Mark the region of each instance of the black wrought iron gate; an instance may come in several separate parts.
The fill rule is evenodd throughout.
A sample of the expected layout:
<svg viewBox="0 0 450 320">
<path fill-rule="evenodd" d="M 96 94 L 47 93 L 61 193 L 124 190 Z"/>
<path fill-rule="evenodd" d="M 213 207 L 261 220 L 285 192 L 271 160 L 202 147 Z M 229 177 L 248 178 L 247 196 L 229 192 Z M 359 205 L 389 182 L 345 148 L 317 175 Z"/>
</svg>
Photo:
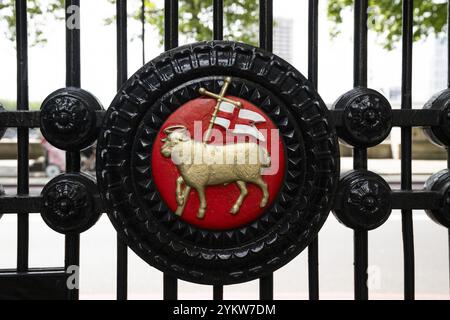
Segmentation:
<svg viewBox="0 0 450 320">
<path fill-rule="evenodd" d="M 390 209 L 401 209 L 404 253 L 404 299 L 414 299 L 415 291 L 413 209 L 425 210 L 440 224 L 450 228 L 450 176 L 448 172 L 442 172 L 431 179 L 424 190 L 412 191 L 412 127 L 425 127 L 432 139 L 446 148 L 450 143 L 449 110 L 450 96 L 447 91 L 441 93 L 422 110 L 413 110 L 411 101 L 413 30 L 413 0 L 403 0 L 403 49 L 402 110 L 391 110 L 388 101 L 378 109 L 370 110 L 358 127 L 348 123 L 349 113 L 362 111 L 349 102 L 356 97 L 367 95 L 372 99 L 384 99 L 367 89 L 367 17 L 368 0 L 356 0 L 354 10 L 354 82 L 355 90 L 342 97 L 331 112 L 331 117 L 341 138 L 354 147 L 354 172 L 342 178 L 334 209 L 340 220 L 354 230 L 354 279 L 355 299 L 368 299 L 367 275 L 368 261 L 368 232 L 382 223 Z M 28 129 L 41 126 L 41 112 L 28 110 L 28 83 L 27 0 L 16 0 L 17 60 L 18 89 L 17 96 L 17 111 L 0 111 L 0 128 L 18 127 L 18 160 L 17 195 L 0 194 L 0 214 L 18 214 L 18 228 L 17 269 L 0 271 L 0 298 L 32 298 L 79 299 L 78 289 L 70 290 L 65 283 L 70 274 L 67 270 L 68 266 L 79 265 L 80 234 L 70 232 L 65 239 L 65 266 L 48 269 L 30 269 L 28 264 L 29 248 L 29 214 L 41 212 L 44 204 L 41 196 L 29 194 L 28 146 L 29 142 Z M 379 176 L 367 172 L 367 148 L 380 143 L 393 127 L 401 127 L 402 133 L 401 153 L 402 157 L 401 176 L 401 190 L 391 190 Z M 127 62 L 127 0 L 117 0 L 117 84 L 118 88 L 128 79 Z M 80 88 L 80 28 L 66 28 L 66 87 Z M 309 0 L 309 29 L 308 36 L 309 79 L 317 88 L 318 76 L 318 8 L 319 0 Z M 165 50 L 178 47 L 178 0 L 165 0 Z M 267 51 L 272 51 L 273 0 L 260 0 L 260 46 Z M 381 220 L 354 221 L 349 212 L 354 211 L 347 199 L 352 188 L 356 185 L 369 182 L 369 191 L 359 209 L 360 213 L 370 212 Z M 127 246 L 117 237 L 117 299 L 127 299 Z M 308 247 L 309 285 L 310 300 L 319 299 L 318 238 Z M 223 36 L 223 0 L 213 0 L 214 39 L 221 40 Z M 78 175 L 80 168 L 80 149 L 67 152 L 67 172 Z M 164 274 L 164 299 L 177 299 L 177 279 Z M 269 300 L 273 298 L 273 275 L 260 279 L 260 299 Z M 219 300 L 223 298 L 223 286 L 217 285 L 212 298 Z M 66 10 L 72 6 L 80 6 L 80 0 L 66 0 Z M 105 112 L 99 111 L 95 115 L 97 128 Z M 94 204 L 98 212 L 102 212 L 101 204 L 97 195 Z M 384 202 L 381 198 L 387 195 L 391 201 Z M 66 13 L 66 20 L 70 19 L 70 13 Z"/>
</svg>

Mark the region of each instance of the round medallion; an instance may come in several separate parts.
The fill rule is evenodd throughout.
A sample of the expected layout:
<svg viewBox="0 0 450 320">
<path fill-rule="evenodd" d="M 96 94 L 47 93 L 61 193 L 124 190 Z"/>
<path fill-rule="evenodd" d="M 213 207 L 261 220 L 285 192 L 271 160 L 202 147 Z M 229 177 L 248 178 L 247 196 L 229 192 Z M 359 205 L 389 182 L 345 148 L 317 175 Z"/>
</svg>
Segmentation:
<svg viewBox="0 0 450 320">
<path fill-rule="evenodd" d="M 243 226 L 254 221 L 262 215 L 266 209 L 272 205 L 281 188 L 285 172 L 284 146 L 278 130 L 268 115 L 251 103 L 238 97 L 225 96 L 232 101 L 239 102 L 241 106 L 237 107 L 230 103 L 222 102 L 207 148 L 200 145 L 204 143 L 212 114 L 217 104 L 217 99 L 207 97 L 191 100 L 172 113 L 161 128 L 153 146 L 152 157 L 152 173 L 156 187 L 163 200 L 173 212 L 178 213 L 182 220 L 197 227 L 212 230 L 225 230 Z M 205 201 L 203 210 L 198 190 L 194 189 L 183 199 L 183 185 L 176 184 L 180 174 L 186 179 L 204 179 L 199 183 L 209 187 L 204 190 Z M 177 150 L 186 146 L 191 148 L 191 141 L 195 142 L 194 146 L 199 147 L 197 154 L 193 153 L 187 164 L 175 159 Z M 187 142 L 174 146 L 173 139 L 181 136 L 186 138 Z M 243 159 L 234 159 L 234 152 L 240 155 Z M 181 194 L 176 194 L 177 186 L 180 190 Z M 255 159 L 246 159 L 247 155 Z M 240 129 L 242 134 L 236 134 Z M 227 159 L 227 154 L 233 158 Z M 199 163 L 195 169 L 195 162 Z M 209 173 L 210 168 L 215 171 Z M 207 175 L 202 176 L 206 171 Z"/>
<path fill-rule="evenodd" d="M 112 223 L 129 246 L 148 263 L 167 273 L 184 280 L 207 284 L 231 284 L 258 278 L 279 268 L 299 254 L 315 237 L 328 216 L 338 179 L 338 140 L 328 120 L 328 110 L 308 81 L 289 64 L 274 55 L 248 45 L 222 41 L 195 43 L 169 51 L 147 64 L 125 83 L 107 111 L 98 142 L 97 155 L 97 178 L 102 197 Z"/>
</svg>

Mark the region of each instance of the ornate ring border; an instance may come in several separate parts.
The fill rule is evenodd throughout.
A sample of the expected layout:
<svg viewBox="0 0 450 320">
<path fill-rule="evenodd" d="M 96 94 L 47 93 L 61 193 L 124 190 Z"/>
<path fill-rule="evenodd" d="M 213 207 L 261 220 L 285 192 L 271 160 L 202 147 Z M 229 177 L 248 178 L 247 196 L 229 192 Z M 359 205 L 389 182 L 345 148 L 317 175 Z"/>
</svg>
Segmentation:
<svg viewBox="0 0 450 320">
<path fill-rule="evenodd" d="M 173 111 L 189 101 L 200 97 L 198 90 L 201 86 L 213 92 L 217 92 L 222 85 L 224 77 L 203 77 L 190 82 L 167 93 L 152 106 L 144 117 L 137 131 L 132 152 L 132 178 L 136 187 L 137 198 L 145 209 L 144 211 L 152 211 L 152 215 L 147 219 L 152 219 L 155 223 L 165 225 L 167 233 L 189 241 L 180 243 L 183 247 L 199 246 L 198 241 L 208 244 L 211 249 L 221 247 L 235 247 L 263 235 L 281 219 L 288 219 L 289 213 L 296 207 L 295 199 L 299 196 L 306 172 L 305 153 L 300 129 L 286 107 L 265 89 L 248 81 L 234 77 L 228 91 L 229 95 L 237 96 L 259 106 L 271 119 L 280 131 L 280 138 L 284 141 L 286 159 L 290 159 L 284 179 L 283 186 L 271 207 L 265 211 L 263 215 L 249 225 L 239 228 L 221 231 L 204 230 L 191 225 L 178 218 L 165 206 L 163 201 L 160 197 L 152 178 L 150 160 L 154 141 L 161 126 Z M 163 205 L 159 206 L 160 201 Z"/>
<path fill-rule="evenodd" d="M 206 284 L 228 284 L 248 281 L 272 272 L 287 263 L 306 247 L 318 232 L 328 216 L 337 185 L 339 170 L 339 155 L 337 139 L 333 126 L 328 122 L 328 110 L 306 79 L 286 62 L 272 54 L 245 44 L 221 41 L 199 43 L 177 48 L 163 54 L 142 68 L 124 85 L 108 110 L 98 142 L 97 159 L 97 175 L 99 187 L 111 221 L 129 246 L 140 256 L 150 264 L 181 279 Z M 130 158 L 136 130 L 148 109 L 165 93 L 205 74 L 224 74 L 248 79 L 275 94 L 283 102 L 301 125 L 308 163 L 304 195 L 297 199 L 297 210 L 290 212 L 289 219 L 283 219 L 284 223 L 274 228 L 259 242 L 246 243 L 232 252 L 203 252 L 194 247 L 188 250 L 159 230 L 156 225 L 150 222 L 146 213 L 138 210 Z M 190 269 L 176 262 L 188 258 Z M 143 239 L 157 241 L 161 246 L 150 246 Z M 160 201 L 158 206 L 151 209 L 162 211 L 164 205 Z M 176 260 L 170 257 L 174 252 L 178 253 Z M 264 262 L 261 256 L 268 257 Z"/>
</svg>

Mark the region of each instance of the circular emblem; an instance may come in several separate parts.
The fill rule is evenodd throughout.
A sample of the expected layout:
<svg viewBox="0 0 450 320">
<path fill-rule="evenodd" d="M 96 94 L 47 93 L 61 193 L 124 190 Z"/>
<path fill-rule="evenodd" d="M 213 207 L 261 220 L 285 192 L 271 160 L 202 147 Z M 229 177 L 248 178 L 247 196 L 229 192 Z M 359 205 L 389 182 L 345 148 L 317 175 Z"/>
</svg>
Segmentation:
<svg viewBox="0 0 450 320">
<path fill-rule="evenodd" d="M 268 115 L 247 100 L 232 96 L 225 96 L 230 100 L 221 102 L 215 119 L 211 122 L 217 103 L 217 98 L 205 96 L 187 102 L 170 115 L 159 131 L 158 138 L 153 145 L 152 158 L 152 172 L 157 190 L 168 207 L 186 222 L 200 228 L 211 230 L 225 230 L 244 226 L 260 217 L 276 198 L 284 180 L 285 169 L 284 146 L 278 130 Z M 189 159 L 179 158 L 178 151 L 185 152 Z M 207 145 L 206 140 L 211 123 L 213 123 Z M 185 186 L 190 189 L 189 194 Z"/>
<path fill-rule="evenodd" d="M 274 271 L 298 255 L 315 237 L 328 216 L 338 179 L 338 147 L 336 135 L 328 120 L 328 110 L 308 81 L 290 65 L 274 55 L 248 45 L 222 41 L 196 43 L 169 51 L 147 64 L 126 82 L 108 109 L 98 142 L 97 155 L 97 177 L 100 190 L 112 223 L 129 246 L 148 263 L 183 280 L 207 284 L 228 284 L 242 282 L 257 278 Z"/>
</svg>

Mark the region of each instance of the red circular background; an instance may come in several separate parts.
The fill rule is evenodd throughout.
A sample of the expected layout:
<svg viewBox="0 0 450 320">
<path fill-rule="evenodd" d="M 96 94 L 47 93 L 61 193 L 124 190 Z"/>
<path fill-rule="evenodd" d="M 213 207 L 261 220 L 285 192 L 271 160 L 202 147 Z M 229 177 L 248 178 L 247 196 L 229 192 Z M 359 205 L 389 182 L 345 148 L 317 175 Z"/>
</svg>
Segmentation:
<svg viewBox="0 0 450 320">
<path fill-rule="evenodd" d="M 188 223 L 204 229 L 221 230 L 233 229 L 247 224 L 257 219 L 272 203 L 280 190 L 284 177 L 285 167 L 284 148 L 281 138 L 278 138 L 278 158 L 271 154 L 272 167 L 278 165 L 278 172 L 273 175 L 263 175 L 264 181 L 268 184 L 269 200 L 265 208 L 260 208 L 259 204 L 262 198 L 262 191 L 255 185 L 247 183 L 248 194 L 236 215 L 231 214 L 230 210 L 240 194 L 239 188 L 234 182 L 227 185 L 207 186 L 205 191 L 207 204 L 206 213 L 203 219 L 196 218 L 199 207 L 199 199 L 195 188 L 191 190 L 184 212 L 181 218 Z M 170 116 L 161 128 L 154 143 L 152 153 L 152 172 L 155 184 L 162 198 L 173 212 L 177 210 L 176 193 L 176 181 L 179 176 L 178 170 L 170 158 L 164 158 L 160 151 L 163 144 L 160 139 L 165 138 L 164 129 L 174 125 L 184 125 L 194 137 L 194 121 L 202 121 L 202 128 L 205 133 L 207 129 L 216 103 L 216 99 L 206 98 L 199 98 L 190 101 L 179 108 Z M 257 129 L 267 129 L 267 150 L 271 153 L 271 129 L 278 129 L 263 111 L 247 101 L 233 96 L 227 96 L 228 98 L 242 102 L 244 108 L 257 112 L 265 118 L 266 122 L 256 124 Z M 214 129 L 220 130 L 224 136 L 228 134 L 225 129 L 215 124 Z"/>
</svg>

